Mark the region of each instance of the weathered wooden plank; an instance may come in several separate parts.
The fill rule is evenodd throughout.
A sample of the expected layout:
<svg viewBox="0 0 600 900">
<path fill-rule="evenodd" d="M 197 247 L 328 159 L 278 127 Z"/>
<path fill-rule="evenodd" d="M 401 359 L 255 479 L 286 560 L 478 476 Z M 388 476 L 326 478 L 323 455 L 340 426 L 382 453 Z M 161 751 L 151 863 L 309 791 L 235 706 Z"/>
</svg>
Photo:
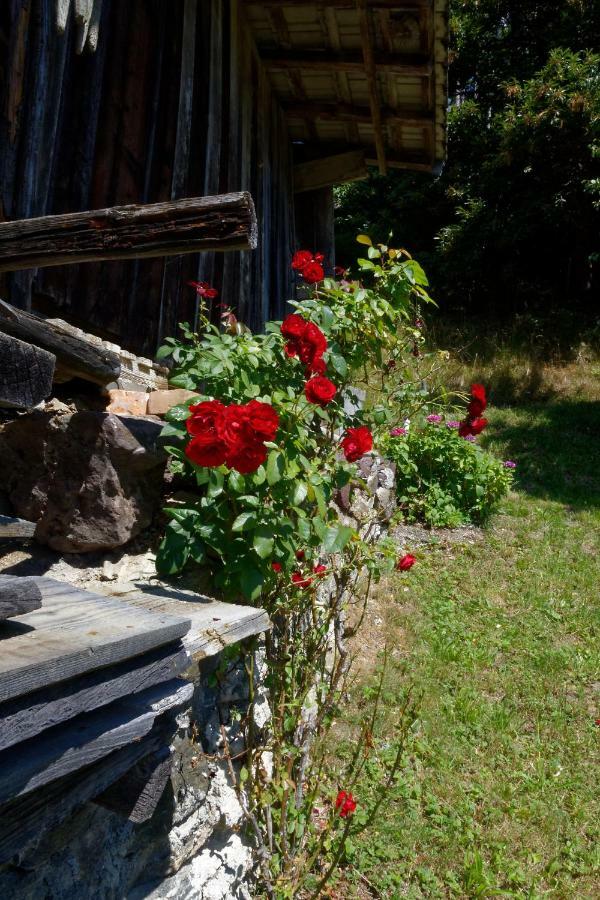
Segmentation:
<svg viewBox="0 0 600 900">
<path fill-rule="evenodd" d="M 365 158 L 365 152 L 361 150 L 354 150 L 347 152 L 328 156 L 298 164 L 294 168 L 294 188 L 296 193 L 315 190 L 335 184 L 360 180 L 368 177 L 368 170 Z"/>
<path fill-rule="evenodd" d="M 193 694 L 193 683 L 176 679 L 151 688 L 134 697 L 118 701 L 105 708 L 85 715 L 64 726 L 44 733 L 20 745 L 17 753 L 13 747 L 0 752 L 0 804 L 32 792 L 43 786 L 89 765 L 130 743 L 140 740 L 149 734 L 157 717 L 170 710 L 187 705 Z"/>
<path fill-rule="evenodd" d="M 126 696 L 132 696 L 154 685 L 171 680 L 190 666 L 191 660 L 187 651 L 179 644 L 161 647 L 117 665 L 95 671 L 52 687 L 42 689 L 0 704 L 0 750 L 20 743 L 56 725 L 69 720 L 83 713 L 98 709 Z"/>
<path fill-rule="evenodd" d="M 60 367 L 63 376 L 68 375 L 80 377 L 103 385 L 115 380 L 120 376 L 121 365 L 118 355 L 101 346 L 92 344 L 55 322 L 48 321 L 32 314 L 16 308 L 0 300 L 0 331 L 33 345 L 54 355 Z"/>
<path fill-rule="evenodd" d="M 41 590 L 32 578 L 7 575 L 0 574 L 0 620 L 4 620 L 12 617 L 19 616 L 40 608 L 42 604 Z"/>
<path fill-rule="evenodd" d="M 381 105 L 377 83 L 377 76 L 374 43 L 371 27 L 371 22 L 366 0 L 357 0 L 357 6 L 365 72 L 367 83 L 377 157 L 379 173 L 383 175 L 387 174 L 387 169 L 384 139 L 381 116 Z"/>
<path fill-rule="evenodd" d="M 257 5 L 264 8 L 294 8 L 311 7 L 341 9 L 356 9 L 356 0 L 244 0 L 245 6 Z M 369 9 L 392 9 L 399 12 L 415 12 L 428 6 L 433 0 L 369 0 Z"/>
<path fill-rule="evenodd" d="M 284 57 L 279 50 L 261 49 L 261 57 L 268 68 L 284 70 L 292 69 L 307 70 L 340 71 L 364 73 L 364 60 L 362 54 L 347 52 L 332 55 L 331 50 L 298 50 L 288 51 Z M 432 64 L 428 57 L 418 54 L 397 54 L 389 55 L 379 52 L 373 55 L 376 68 L 406 76 L 425 77 L 432 73 Z"/>
<path fill-rule="evenodd" d="M 142 759 L 123 776 L 100 795 L 95 798 L 95 802 L 127 818 L 137 824 L 147 821 L 154 814 L 171 774 L 173 761 L 170 748 L 164 747 Z"/>
<path fill-rule="evenodd" d="M 19 518 L 4 515 L 0 515 L 0 540 L 7 539 L 28 539 L 33 537 L 36 529 L 36 523 L 27 521 Z"/>
<path fill-rule="evenodd" d="M 257 231 L 255 211 L 251 196 L 246 191 L 210 197 L 191 198 L 146 205 L 117 206 L 105 209 L 0 223 L 0 272 L 102 260 L 178 255 L 208 250 L 242 250 L 255 248 Z"/>
<path fill-rule="evenodd" d="M 0 332 L 0 406 L 20 408 L 31 408 L 46 399 L 51 393 L 56 360 L 54 355 L 42 349 Z"/>
<path fill-rule="evenodd" d="M 135 607 L 157 613 L 175 616 L 183 616 L 191 622 L 191 627 L 183 639 L 183 644 L 191 655 L 196 659 L 212 656 L 231 644 L 236 643 L 243 639 L 269 630 L 271 626 L 270 619 L 263 609 L 216 601 L 206 597 L 165 590 L 163 594 L 155 590 L 151 592 L 137 592 L 127 595 L 126 602 Z"/>
<path fill-rule="evenodd" d="M 107 788 L 111 783 L 119 778 L 146 755 L 159 749 L 166 739 L 160 727 L 155 727 L 147 737 L 110 754 L 91 766 L 69 775 L 14 801 L 0 807 L 0 866 L 11 862 L 18 864 L 24 856 L 40 839 L 48 831 L 56 827 L 77 809 Z"/>
<path fill-rule="evenodd" d="M 144 610 L 116 599 L 93 594 L 45 577 L 35 578 L 42 594 L 42 608 L 23 616 L 18 624 L 7 622 L 3 628 L 0 658 L 0 701 L 7 700 L 135 656 L 183 637 L 190 628 L 190 618 L 173 616 L 165 612 Z"/>
</svg>

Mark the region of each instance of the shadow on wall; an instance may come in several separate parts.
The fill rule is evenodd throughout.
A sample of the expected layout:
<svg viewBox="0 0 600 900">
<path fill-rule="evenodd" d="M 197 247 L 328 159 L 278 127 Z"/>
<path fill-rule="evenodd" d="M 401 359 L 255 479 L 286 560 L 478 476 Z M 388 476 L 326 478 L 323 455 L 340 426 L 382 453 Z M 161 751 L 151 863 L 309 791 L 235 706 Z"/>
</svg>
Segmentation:
<svg viewBox="0 0 600 900">
<path fill-rule="evenodd" d="M 538 403 L 519 410 L 517 422 L 512 418 L 504 425 L 501 417 L 498 423 L 491 425 L 489 437 L 503 444 L 506 457 L 518 461 L 515 482 L 519 489 L 532 496 L 560 502 L 578 511 L 600 506 L 600 402 L 559 400 L 542 404 Z"/>
</svg>

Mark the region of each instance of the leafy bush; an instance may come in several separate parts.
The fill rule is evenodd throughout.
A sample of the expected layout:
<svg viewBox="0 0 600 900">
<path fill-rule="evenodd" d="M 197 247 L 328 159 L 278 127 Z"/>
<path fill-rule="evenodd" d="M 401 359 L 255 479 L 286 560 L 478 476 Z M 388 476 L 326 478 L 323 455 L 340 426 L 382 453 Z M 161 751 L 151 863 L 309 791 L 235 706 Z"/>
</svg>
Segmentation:
<svg viewBox="0 0 600 900">
<path fill-rule="evenodd" d="M 399 505 L 406 521 L 420 521 L 432 527 L 453 527 L 470 523 L 481 523 L 490 515 L 498 501 L 507 493 L 511 482 L 510 469 L 471 439 L 461 437 L 456 423 L 431 421 L 420 429 L 410 429 L 407 433 L 387 436 L 384 452 L 396 465 L 396 487 Z"/>
</svg>

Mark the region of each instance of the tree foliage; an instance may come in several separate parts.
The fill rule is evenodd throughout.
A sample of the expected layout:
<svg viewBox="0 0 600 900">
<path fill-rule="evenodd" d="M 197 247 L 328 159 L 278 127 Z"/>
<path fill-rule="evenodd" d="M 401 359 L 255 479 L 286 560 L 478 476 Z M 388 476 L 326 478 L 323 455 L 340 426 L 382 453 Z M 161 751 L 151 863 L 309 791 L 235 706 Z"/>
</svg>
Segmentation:
<svg viewBox="0 0 600 900">
<path fill-rule="evenodd" d="M 347 235 L 363 229 L 387 238 L 388 234 L 421 257 L 431 273 L 433 295 L 447 304 L 475 309 L 531 309 L 565 305 L 565 301 L 590 300 L 597 289 L 600 223 L 600 56 L 593 51 L 600 46 L 600 4 L 595 0 L 481 0 L 477 2 L 454 2 L 451 15 L 450 98 L 447 163 L 440 177 L 398 172 L 338 189 L 339 251 L 344 262 Z"/>
</svg>

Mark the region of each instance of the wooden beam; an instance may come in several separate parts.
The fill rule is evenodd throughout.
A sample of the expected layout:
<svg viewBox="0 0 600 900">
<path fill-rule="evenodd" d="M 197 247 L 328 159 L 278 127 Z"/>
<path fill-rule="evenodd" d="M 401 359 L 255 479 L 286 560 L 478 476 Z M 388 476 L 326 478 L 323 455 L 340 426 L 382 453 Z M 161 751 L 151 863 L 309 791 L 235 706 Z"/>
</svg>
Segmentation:
<svg viewBox="0 0 600 900">
<path fill-rule="evenodd" d="M 389 168 L 398 168 L 410 170 L 432 172 L 432 163 L 421 153 L 400 152 L 389 149 L 386 153 L 386 161 Z M 335 153 L 340 154 L 344 144 L 339 141 L 312 143 L 306 142 L 303 146 L 305 152 L 314 154 L 323 153 L 330 148 L 330 155 Z M 363 153 L 367 166 L 373 166 L 378 165 L 376 147 L 367 145 L 357 146 L 353 145 L 352 150 L 345 152 L 359 151 Z"/>
<path fill-rule="evenodd" d="M 0 515 L 0 540 L 9 539 L 29 539 L 33 537 L 36 529 L 36 523 L 27 521 L 26 520 L 10 516 Z"/>
<path fill-rule="evenodd" d="M 123 816 L 135 824 L 140 824 L 150 819 L 155 812 L 171 774 L 173 762 L 172 755 L 169 747 L 164 747 L 145 757 L 103 793 L 94 799 L 96 803 Z"/>
<path fill-rule="evenodd" d="M 116 259 L 168 256 L 211 250 L 236 250 L 255 249 L 257 242 L 257 226 L 253 200 L 248 192 L 239 192 L 211 197 L 193 198 L 143 205 L 133 205 L 0 223 L 0 272 L 13 271 L 30 268 Z"/>
<path fill-rule="evenodd" d="M 356 0 L 358 12 L 365 73 L 366 74 L 371 114 L 379 171 L 381 175 L 387 174 L 386 155 L 381 116 L 381 106 L 377 81 L 374 49 L 367 0 Z"/>
<path fill-rule="evenodd" d="M 244 0 L 246 6 L 259 6 L 265 8 L 291 8 L 316 7 L 320 9 L 356 9 L 356 0 L 259 0 Z M 369 0 L 368 5 L 371 10 L 386 9 L 401 12 L 417 12 L 430 6 L 432 0 Z"/>
<path fill-rule="evenodd" d="M 98 670 L 27 694 L 26 704 L 21 696 L 0 705 L 0 750 L 19 744 L 77 716 L 98 709 L 124 697 L 130 697 L 156 684 L 168 681 L 184 672 L 191 664 L 191 658 L 180 644 L 171 644 L 105 669 Z"/>
<path fill-rule="evenodd" d="M 282 104 L 287 115 L 300 118 L 310 117 L 314 119 L 341 121 L 348 121 L 366 124 L 372 122 L 371 111 L 369 107 L 360 107 L 345 103 L 330 103 L 306 100 L 306 102 L 287 101 Z M 432 115 L 422 111 L 409 109 L 405 110 L 386 107 L 380 110 L 382 122 L 404 125 L 422 127 L 433 123 Z"/>
<path fill-rule="evenodd" d="M 352 151 L 328 156 L 294 165 L 294 189 L 296 193 L 310 191 L 336 184 L 360 180 L 367 178 L 368 174 L 364 150 L 353 150 Z"/>
<path fill-rule="evenodd" d="M 0 407 L 7 407 L 27 409 L 34 407 L 47 398 L 51 394 L 56 358 L 52 353 L 0 332 Z"/>
<path fill-rule="evenodd" d="M 42 604 L 41 593 L 38 586 L 32 578 L 7 575 L 0 575 L 0 621 L 27 613 L 40 608 Z"/>
<path fill-rule="evenodd" d="M 332 54 L 330 50 L 301 50 L 289 51 L 284 57 L 279 50 L 261 50 L 261 57 L 267 68 L 285 70 L 289 69 L 326 70 L 364 73 L 365 65 L 363 55 L 351 52 L 338 54 Z M 401 75 L 420 77 L 430 76 L 432 72 L 432 65 L 428 58 L 418 54 L 390 54 L 376 53 L 374 57 L 374 65 L 378 68 Z"/>
<path fill-rule="evenodd" d="M 11 336 L 53 355 L 58 364 L 57 376 L 64 380 L 75 376 L 102 385 L 115 381 L 119 377 L 121 370 L 121 363 L 118 355 L 101 346 L 97 346 L 79 337 L 56 322 L 49 321 L 14 307 L 0 300 L 0 332 Z"/>
</svg>

